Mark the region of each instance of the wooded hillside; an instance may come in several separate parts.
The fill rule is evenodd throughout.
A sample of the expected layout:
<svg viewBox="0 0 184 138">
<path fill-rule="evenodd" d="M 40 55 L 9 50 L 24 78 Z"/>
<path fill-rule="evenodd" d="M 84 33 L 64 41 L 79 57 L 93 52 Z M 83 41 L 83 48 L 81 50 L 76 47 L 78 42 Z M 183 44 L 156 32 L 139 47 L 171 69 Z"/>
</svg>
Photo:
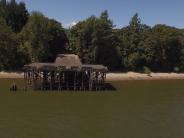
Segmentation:
<svg viewBox="0 0 184 138">
<path fill-rule="evenodd" d="M 64 29 L 61 23 L 53 19 L 50 19 L 39 12 L 33 12 L 29 13 L 24 2 L 17 3 L 15 0 L 8 1 L 4 0 L 0 0 L 0 70 L 21 70 L 24 64 L 32 62 L 52 62 L 58 53 L 73 53 L 79 55 L 83 63 L 102 64 L 106 65 L 110 70 L 117 71 L 136 71 L 145 72 L 149 71 L 170 72 L 180 72 L 184 71 L 184 30 L 169 26 L 160 24 L 150 27 L 142 22 L 137 13 L 131 18 L 128 26 L 119 29 L 115 27 L 114 23 L 109 17 L 107 11 L 102 12 L 99 17 L 93 16 L 90 17 L 85 20 L 79 22 L 74 26 L 70 28 Z"/>
</svg>

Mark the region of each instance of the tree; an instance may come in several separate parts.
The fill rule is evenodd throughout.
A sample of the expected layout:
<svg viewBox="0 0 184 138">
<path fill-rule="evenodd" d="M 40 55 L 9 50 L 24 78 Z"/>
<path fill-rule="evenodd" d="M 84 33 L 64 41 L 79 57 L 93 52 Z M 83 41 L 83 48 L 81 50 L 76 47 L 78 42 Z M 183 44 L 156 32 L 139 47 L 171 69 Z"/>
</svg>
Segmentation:
<svg viewBox="0 0 184 138">
<path fill-rule="evenodd" d="M 90 63 L 103 64 L 109 67 L 109 69 L 114 69 L 118 67 L 119 65 L 120 60 L 119 53 L 119 49 L 116 43 L 116 37 L 113 32 L 113 24 L 111 20 L 109 19 L 107 11 L 104 11 L 99 18 L 92 16 L 84 21 L 78 23 L 78 24 L 71 28 L 70 33 L 70 39 L 69 37 L 71 48 L 83 59 L 81 60 L 85 63 Z"/>
<path fill-rule="evenodd" d="M 145 64 L 144 46 L 143 47 L 145 37 L 145 33 L 149 30 L 150 30 L 150 27 L 144 24 L 142 24 L 140 19 L 137 13 L 132 17 L 132 18 L 129 24 L 129 26 L 122 28 L 119 33 L 120 44 L 122 55 L 122 66 L 128 70 L 140 70 L 146 63 Z"/>
<path fill-rule="evenodd" d="M 145 41 L 144 46 L 145 44 L 145 50 L 147 62 L 149 67 L 150 67 L 154 70 L 159 71 L 173 71 L 174 67 L 178 67 L 181 63 L 182 47 L 181 39 L 182 34 L 178 29 L 164 25 L 155 25 L 150 32 L 148 37 Z"/>
<path fill-rule="evenodd" d="M 58 53 L 59 54 L 64 53 L 70 49 L 68 49 L 69 41 L 65 32 L 60 23 L 52 19 L 53 20 L 49 20 L 48 31 L 48 35 L 49 39 L 48 41 L 49 49 L 49 53 L 50 53 L 48 58 L 47 61 L 51 61 L 55 60 L 55 59 Z"/>
<path fill-rule="evenodd" d="M 137 13 L 130 20 L 129 25 L 120 29 L 115 29 L 112 20 L 110 20 L 107 11 L 102 12 L 99 17 L 93 16 L 90 17 L 85 20 L 79 22 L 71 28 L 64 30 L 61 24 L 53 19 L 49 19 L 39 12 L 32 12 L 29 17 L 29 14 L 24 3 L 19 3 L 14 0 L 7 1 L 5 0 L 0 0 L 0 70 L 14 70 L 21 69 L 23 65 L 32 62 L 53 62 L 57 54 L 69 52 L 79 55 L 83 63 L 90 64 L 102 64 L 106 66 L 111 70 L 125 70 L 142 71 L 146 69 L 154 71 L 160 71 L 169 72 L 178 70 L 183 71 L 184 69 L 184 29 L 179 29 L 165 25 L 156 25 L 152 28 L 142 23 Z"/>
<path fill-rule="evenodd" d="M 102 64 L 108 66 L 109 69 L 114 70 L 119 67 L 120 61 L 120 51 L 118 46 L 116 42 L 116 38 L 117 39 L 113 32 L 113 24 L 111 20 L 109 19 L 107 11 L 103 11 L 105 12 L 102 12 L 95 30 L 94 35 L 95 36 L 93 40 L 93 44 L 96 48 L 95 55 L 95 62 L 99 64 Z"/>
<path fill-rule="evenodd" d="M 22 49 L 20 49 L 18 40 L 15 33 L 13 32 L 12 31 L 10 27 L 8 27 L 3 19 L 0 19 L 0 53 L 0 70 L 16 70 L 21 69 L 21 68 L 24 64 L 28 62 L 29 59 L 28 59 L 24 50 Z M 20 60 L 17 60 L 18 59 Z"/>
<path fill-rule="evenodd" d="M 29 15 L 25 5 L 26 4 L 22 2 L 18 3 L 14 0 L 9 1 L 3 0 L 1 0 L 0 3 L 0 17 L 4 18 L 6 22 L 7 25 L 11 27 L 13 31 L 17 33 L 18 32 L 20 32 L 23 26 L 27 23 L 28 17 Z"/>
<path fill-rule="evenodd" d="M 94 50 L 94 46 L 92 44 L 93 34 L 95 30 L 95 25 L 97 22 L 97 18 L 94 16 L 92 16 L 90 17 L 84 21 L 78 22 L 77 25 L 73 26 L 69 31 L 69 37 L 68 35 L 70 42 L 70 46 L 75 54 L 79 55 L 83 62 L 86 63 L 92 63 L 94 62 L 94 58 L 93 54 Z"/>
<path fill-rule="evenodd" d="M 61 24 L 54 20 L 51 20 L 46 17 L 41 13 L 37 12 L 33 12 L 29 18 L 28 22 L 24 28 L 20 35 L 20 38 L 24 46 L 25 46 L 29 49 L 29 53 L 31 53 L 32 62 L 40 62 L 38 61 L 45 62 L 50 62 L 54 60 L 57 54 L 65 52 L 65 48 L 68 42 L 66 35 L 63 28 L 62 28 Z"/>
</svg>

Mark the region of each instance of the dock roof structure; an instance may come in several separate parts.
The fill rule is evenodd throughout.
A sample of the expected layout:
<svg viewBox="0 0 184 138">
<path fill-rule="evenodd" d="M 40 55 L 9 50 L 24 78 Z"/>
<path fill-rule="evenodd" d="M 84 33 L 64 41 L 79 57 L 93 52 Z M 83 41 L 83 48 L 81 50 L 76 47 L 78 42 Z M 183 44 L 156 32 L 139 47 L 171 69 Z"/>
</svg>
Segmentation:
<svg viewBox="0 0 184 138">
<path fill-rule="evenodd" d="M 69 89 L 74 90 L 88 90 L 99 89 L 104 87 L 106 77 L 106 73 L 108 70 L 107 66 L 101 65 L 87 64 L 83 64 L 78 56 L 73 54 L 59 54 L 53 63 L 32 63 L 24 66 L 24 74 L 25 86 L 26 88 L 31 87 L 32 89 L 51 90 L 55 89 L 60 90 L 62 89 L 67 90 Z"/>
<path fill-rule="evenodd" d="M 68 70 L 72 69 L 72 71 L 74 67 L 77 68 L 79 69 L 77 70 L 82 70 L 84 68 L 90 68 L 95 70 L 99 70 L 108 71 L 108 68 L 107 67 L 103 65 L 89 64 L 82 64 L 81 60 L 80 59 L 77 55 L 71 54 L 59 54 L 55 60 L 55 62 L 53 63 L 32 63 L 24 66 L 24 69 L 30 69 L 47 70 L 54 70 L 59 67 L 62 67 L 66 69 L 67 70 Z"/>
</svg>

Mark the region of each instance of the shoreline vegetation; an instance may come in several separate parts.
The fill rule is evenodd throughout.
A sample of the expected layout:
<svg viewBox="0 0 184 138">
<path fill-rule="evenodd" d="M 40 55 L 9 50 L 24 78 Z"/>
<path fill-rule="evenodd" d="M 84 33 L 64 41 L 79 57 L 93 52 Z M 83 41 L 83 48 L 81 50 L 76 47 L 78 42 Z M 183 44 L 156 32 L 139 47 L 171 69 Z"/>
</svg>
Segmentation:
<svg viewBox="0 0 184 138">
<path fill-rule="evenodd" d="M 151 72 L 184 72 L 184 29 L 178 28 L 164 24 L 155 24 L 153 27 L 143 23 L 137 12 L 132 16 L 129 23 L 121 28 L 117 28 L 109 16 L 107 9 L 98 15 L 93 15 L 81 20 L 75 25 L 68 28 L 62 26 L 62 21 L 60 22 L 47 16 L 40 12 L 36 11 L 29 12 L 24 2 L 18 2 L 14 0 L 0 0 L 0 67 L 0 71 L 20 71 L 24 65 L 37 62 L 46 62 L 48 63 L 53 62 L 58 54 L 74 54 L 78 55 L 84 64 L 101 64 L 107 67 L 111 71 L 118 71 L 122 72 L 126 71 L 143 72 L 147 74 Z M 153 78 L 155 77 L 146 77 L 147 78 Z"/>
<path fill-rule="evenodd" d="M 120 73 L 116 73 L 111 72 L 107 73 L 107 75 L 106 80 L 109 81 L 119 81 L 136 80 L 173 80 L 184 79 L 184 73 L 152 73 L 148 74 L 142 73 L 131 72 L 123 73 L 124 72 Z M 22 79 L 24 77 L 23 73 L 9 72 L 0 72 L 0 79 Z"/>
</svg>

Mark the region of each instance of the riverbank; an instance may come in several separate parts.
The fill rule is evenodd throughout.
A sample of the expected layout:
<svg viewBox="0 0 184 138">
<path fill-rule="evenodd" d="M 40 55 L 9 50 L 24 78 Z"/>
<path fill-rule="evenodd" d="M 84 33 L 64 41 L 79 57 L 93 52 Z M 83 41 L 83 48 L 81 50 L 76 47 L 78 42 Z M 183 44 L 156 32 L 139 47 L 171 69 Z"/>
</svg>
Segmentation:
<svg viewBox="0 0 184 138">
<path fill-rule="evenodd" d="M 150 75 L 141 73 L 131 72 L 127 72 L 129 73 L 108 73 L 107 76 L 107 81 L 116 81 L 131 80 L 169 80 L 174 79 L 172 80 L 179 79 L 184 79 L 184 73 L 151 73 Z"/>
<path fill-rule="evenodd" d="M 24 77 L 23 73 L 9 72 L 0 72 L 0 78 L 23 78 Z"/>
<path fill-rule="evenodd" d="M 152 73 L 149 75 L 141 73 L 131 72 L 127 72 L 129 73 L 107 73 L 107 81 L 115 81 L 132 80 L 165 80 L 169 79 L 167 80 L 174 79 L 184 79 L 184 73 Z M 0 78 L 23 78 L 23 73 L 7 72 L 0 72 Z"/>
</svg>

